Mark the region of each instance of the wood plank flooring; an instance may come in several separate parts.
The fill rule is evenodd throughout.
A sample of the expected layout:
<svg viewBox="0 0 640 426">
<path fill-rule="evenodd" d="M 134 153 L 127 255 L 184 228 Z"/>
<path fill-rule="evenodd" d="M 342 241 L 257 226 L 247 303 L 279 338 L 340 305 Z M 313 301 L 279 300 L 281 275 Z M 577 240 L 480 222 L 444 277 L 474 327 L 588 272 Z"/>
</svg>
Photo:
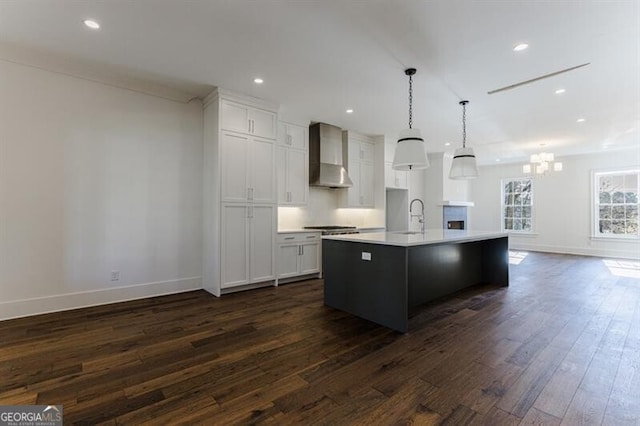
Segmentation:
<svg viewBox="0 0 640 426">
<path fill-rule="evenodd" d="M 517 265 L 511 265 L 511 285 L 507 288 L 482 285 L 419 308 L 412 314 L 409 333 L 403 335 L 323 305 L 321 279 L 228 295 L 218 299 L 201 291 L 0 322 L 0 404 L 63 404 L 66 424 L 340 424 L 377 425 L 398 424 L 575 425 L 579 424 L 640 425 L 640 278 L 614 275 L 601 258 L 530 253 Z M 623 262 L 613 272 L 639 274 L 633 262 Z"/>
</svg>

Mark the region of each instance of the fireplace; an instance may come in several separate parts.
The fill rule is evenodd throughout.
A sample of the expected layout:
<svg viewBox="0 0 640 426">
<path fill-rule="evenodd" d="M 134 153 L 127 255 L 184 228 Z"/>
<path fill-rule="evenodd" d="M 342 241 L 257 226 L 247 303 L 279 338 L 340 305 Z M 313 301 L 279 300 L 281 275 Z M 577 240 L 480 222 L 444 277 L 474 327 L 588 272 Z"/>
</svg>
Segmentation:
<svg viewBox="0 0 640 426">
<path fill-rule="evenodd" d="M 447 221 L 447 225 L 446 228 L 449 229 L 454 229 L 461 230 L 465 229 L 465 221 L 461 220 L 456 220 L 458 221 Z"/>
<path fill-rule="evenodd" d="M 443 206 L 443 228 L 451 230 L 462 230 L 467 229 L 466 221 L 467 221 L 467 206 Z"/>
</svg>

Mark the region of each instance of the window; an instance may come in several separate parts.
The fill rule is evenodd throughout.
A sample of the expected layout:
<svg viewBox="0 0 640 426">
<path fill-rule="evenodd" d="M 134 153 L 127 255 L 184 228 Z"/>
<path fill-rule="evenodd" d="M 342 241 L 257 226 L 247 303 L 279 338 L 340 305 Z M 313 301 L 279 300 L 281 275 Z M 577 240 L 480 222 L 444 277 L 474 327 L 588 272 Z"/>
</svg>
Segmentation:
<svg viewBox="0 0 640 426">
<path fill-rule="evenodd" d="M 640 238 L 638 213 L 639 207 L 639 192 L 640 170 L 629 170 L 627 171 L 601 172 L 594 174 L 594 187 L 595 191 L 594 198 L 595 203 L 594 210 L 594 222 L 595 236 L 602 237 Z"/>
<path fill-rule="evenodd" d="M 502 227 L 504 231 L 511 231 L 527 233 L 532 231 L 532 209 L 533 205 L 532 186 L 532 178 L 521 178 L 519 179 L 507 179 L 502 181 Z"/>
</svg>

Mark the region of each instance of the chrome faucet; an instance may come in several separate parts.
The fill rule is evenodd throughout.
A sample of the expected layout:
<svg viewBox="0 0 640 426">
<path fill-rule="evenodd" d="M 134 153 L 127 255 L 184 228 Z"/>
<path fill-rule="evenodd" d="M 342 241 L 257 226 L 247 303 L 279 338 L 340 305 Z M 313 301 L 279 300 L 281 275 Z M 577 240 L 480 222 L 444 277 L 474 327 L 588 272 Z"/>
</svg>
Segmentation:
<svg viewBox="0 0 640 426">
<path fill-rule="evenodd" d="M 414 217 L 418 217 L 418 222 L 420 223 L 421 233 L 425 234 L 425 225 L 424 208 L 424 204 L 422 200 L 417 198 L 413 199 L 410 203 L 410 216 L 412 220 Z M 421 207 L 420 214 L 413 214 L 413 205 L 416 201 L 420 203 Z"/>
</svg>

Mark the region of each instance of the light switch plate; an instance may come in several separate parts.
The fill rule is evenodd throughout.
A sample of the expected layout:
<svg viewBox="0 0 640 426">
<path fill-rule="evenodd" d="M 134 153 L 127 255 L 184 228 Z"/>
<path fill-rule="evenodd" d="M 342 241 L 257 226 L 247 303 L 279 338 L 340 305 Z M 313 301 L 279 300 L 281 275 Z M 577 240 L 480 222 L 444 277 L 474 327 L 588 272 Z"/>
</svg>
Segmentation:
<svg viewBox="0 0 640 426">
<path fill-rule="evenodd" d="M 362 252 L 362 260 L 371 261 L 371 253 L 367 252 Z"/>
</svg>

